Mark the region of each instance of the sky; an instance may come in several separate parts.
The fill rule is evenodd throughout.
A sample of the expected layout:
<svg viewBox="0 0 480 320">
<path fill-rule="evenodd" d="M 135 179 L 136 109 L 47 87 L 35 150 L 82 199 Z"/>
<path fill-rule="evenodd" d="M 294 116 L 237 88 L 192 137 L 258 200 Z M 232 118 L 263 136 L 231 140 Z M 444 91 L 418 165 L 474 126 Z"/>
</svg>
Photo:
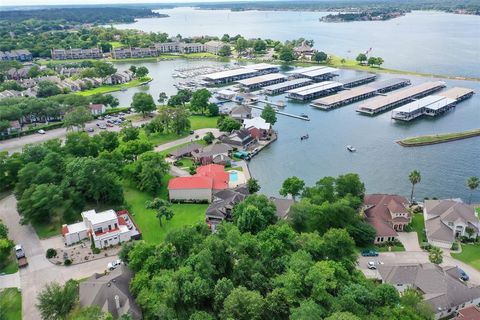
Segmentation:
<svg viewBox="0 0 480 320">
<path fill-rule="evenodd" d="M 129 3 L 179 3 L 210 2 L 227 2 L 240 1 L 238 0 L 218 0 L 214 1 L 196 0 L 18 0 L 14 1 L 10 0 L 0 0 L 0 6 L 23 5 L 63 5 L 67 4 L 71 5 L 78 4 L 106 4 Z"/>
</svg>

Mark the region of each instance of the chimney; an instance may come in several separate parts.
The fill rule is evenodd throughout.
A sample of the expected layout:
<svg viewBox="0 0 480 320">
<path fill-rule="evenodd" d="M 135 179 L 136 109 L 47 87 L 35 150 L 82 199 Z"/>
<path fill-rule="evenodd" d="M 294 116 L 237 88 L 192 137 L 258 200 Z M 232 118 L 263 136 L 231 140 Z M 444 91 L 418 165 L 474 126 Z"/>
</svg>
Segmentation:
<svg viewBox="0 0 480 320">
<path fill-rule="evenodd" d="M 119 308 L 120 310 L 120 303 L 119 296 L 117 295 L 115 295 L 114 300 L 115 298 L 115 303 L 117 311 Z"/>
</svg>

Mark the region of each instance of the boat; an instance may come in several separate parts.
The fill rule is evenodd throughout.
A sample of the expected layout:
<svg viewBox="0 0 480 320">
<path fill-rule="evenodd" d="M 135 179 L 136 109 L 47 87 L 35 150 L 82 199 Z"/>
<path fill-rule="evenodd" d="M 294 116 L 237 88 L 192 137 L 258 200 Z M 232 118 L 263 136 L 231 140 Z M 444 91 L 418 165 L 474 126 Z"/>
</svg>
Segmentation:
<svg viewBox="0 0 480 320">
<path fill-rule="evenodd" d="M 303 113 L 299 115 L 301 116 L 299 117 L 305 118 L 309 118 L 309 116 L 304 113 Z"/>
<path fill-rule="evenodd" d="M 357 151 L 356 150 L 353 146 L 349 145 L 346 146 L 348 147 L 346 147 L 348 151 L 353 152 Z"/>
<path fill-rule="evenodd" d="M 303 136 L 302 135 L 300 139 L 301 141 L 304 140 L 309 139 L 309 135 L 307 134 Z"/>
</svg>

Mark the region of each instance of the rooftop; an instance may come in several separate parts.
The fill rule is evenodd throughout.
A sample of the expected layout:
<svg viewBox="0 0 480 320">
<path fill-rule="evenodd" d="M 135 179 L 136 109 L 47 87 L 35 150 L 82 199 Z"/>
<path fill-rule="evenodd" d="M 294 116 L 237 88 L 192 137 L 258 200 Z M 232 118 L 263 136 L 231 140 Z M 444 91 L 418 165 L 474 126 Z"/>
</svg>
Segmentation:
<svg viewBox="0 0 480 320">
<path fill-rule="evenodd" d="M 341 83 L 332 81 L 323 81 L 325 82 L 315 83 L 307 86 L 294 89 L 286 91 L 288 93 L 298 95 L 307 95 L 325 90 L 332 89 L 337 87 L 341 87 L 342 85 Z"/>
<path fill-rule="evenodd" d="M 253 74 L 257 72 L 258 71 L 254 69 L 244 68 L 236 68 L 238 69 L 227 70 L 213 73 L 203 76 L 207 79 L 212 80 L 218 80 L 226 78 L 238 76 L 242 75 Z"/>
<path fill-rule="evenodd" d="M 453 103 L 455 103 L 456 99 L 447 98 L 443 96 L 437 95 L 431 95 L 426 97 L 419 99 L 407 104 L 394 110 L 394 112 L 411 113 L 423 108 L 427 108 L 433 110 L 437 110 L 442 108 Z"/>
<path fill-rule="evenodd" d="M 306 83 L 311 83 L 312 81 L 311 79 L 305 78 L 296 78 L 298 79 L 289 80 L 281 83 L 275 84 L 268 86 L 264 87 L 264 90 L 276 90 L 294 85 Z"/>
<path fill-rule="evenodd" d="M 272 74 L 268 74 L 250 78 L 237 81 L 237 83 L 238 83 L 245 86 L 249 86 L 259 84 L 270 81 L 285 79 L 285 76 L 282 75 L 277 73 L 270 73 Z"/>
<path fill-rule="evenodd" d="M 455 87 L 447 90 L 438 94 L 440 96 L 444 96 L 444 97 L 457 100 L 462 97 L 466 95 L 468 95 L 474 92 L 474 90 L 472 89 L 459 87 Z"/>
<path fill-rule="evenodd" d="M 313 104 L 325 105 L 329 105 L 337 103 L 342 101 L 351 99 L 358 96 L 375 92 L 377 90 L 368 86 L 361 86 L 363 87 L 358 87 L 353 89 L 347 90 L 325 97 L 312 101 Z"/>
<path fill-rule="evenodd" d="M 264 130 L 268 130 L 271 128 L 271 124 L 266 122 L 263 118 L 259 117 L 255 117 L 251 119 L 244 119 L 244 121 L 243 123 L 245 128 L 253 127 Z"/>
<path fill-rule="evenodd" d="M 115 211 L 111 209 L 101 212 L 97 213 L 94 209 L 86 211 L 85 211 L 81 213 L 82 217 L 83 217 L 90 221 L 91 224 L 94 225 L 108 221 L 117 219 L 117 215 Z"/>
</svg>

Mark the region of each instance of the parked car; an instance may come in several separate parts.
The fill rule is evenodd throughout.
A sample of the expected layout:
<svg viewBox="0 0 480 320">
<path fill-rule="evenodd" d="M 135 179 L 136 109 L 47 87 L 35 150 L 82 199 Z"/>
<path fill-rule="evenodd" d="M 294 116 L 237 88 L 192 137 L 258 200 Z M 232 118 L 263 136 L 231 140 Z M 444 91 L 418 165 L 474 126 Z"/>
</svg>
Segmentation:
<svg viewBox="0 0 480 320">
<path fill-rule="evenodd" d="M 118 259 L 113 261 L 109 263 L 108 263 L 107 268 L 109 271 L 110 269 L 110 271 L 115 269 L 122 264 L 122 261 Z"/>
<path fill-rule="evenodd" d="M 377 269 L 376 265 L 374 261 L 369 261 L 367 264 L 368 269 L 372 270 L 376 270 Z"/>
<path fill-rule="evenodd" d="M 46 132 L 42 129 L 41 129 L 37 131 L 39 134 L 45 134 Z"/>
<path fill-rule="evenodd" d="M 371 256 L 375 257 L 379 255 L 377 251 L 372 249 L 366 249 L 368 250 L 363 250 L 361 253 L 362 256 L 367 257 L 373 257 Z"/>
<path fill-rule="evenodd" d="M 100 120 L 104 120 L 104 117 L 100 116 L 96 119 Z"/>
<path fill-rule="evenodd" d="M 461 269 L 457 267 L 459 274 L 459 278 L 464 281 L 468 281 L 469 280 L 469 276 L 466 273 L 466 272 Z"/>
<path fill-rule="evenodd" d="M 90 132 L 94 132 L 94 128 L 87 128 L 87 131 Z"/>
<path fill-rule="evenodd" d="M 17 244 L 14 249 L 15 249 L 15 254 L 17 259 L 19 259 L 25 257 L 25 253 L 23 248 L 21 244 Z"/>
<path fill-rule="evenodd" d="M 99 125 L 99 128 L 103 130 L 107 129 L 107 128 L 104 124 L 100 124 L 102 125 Z"/>
<path fill-rule="evenodd" d="M 110 123 L 106 123 L 106 126 L 109 127 L 113 127 L 113 124 Z"/>
</svg>

